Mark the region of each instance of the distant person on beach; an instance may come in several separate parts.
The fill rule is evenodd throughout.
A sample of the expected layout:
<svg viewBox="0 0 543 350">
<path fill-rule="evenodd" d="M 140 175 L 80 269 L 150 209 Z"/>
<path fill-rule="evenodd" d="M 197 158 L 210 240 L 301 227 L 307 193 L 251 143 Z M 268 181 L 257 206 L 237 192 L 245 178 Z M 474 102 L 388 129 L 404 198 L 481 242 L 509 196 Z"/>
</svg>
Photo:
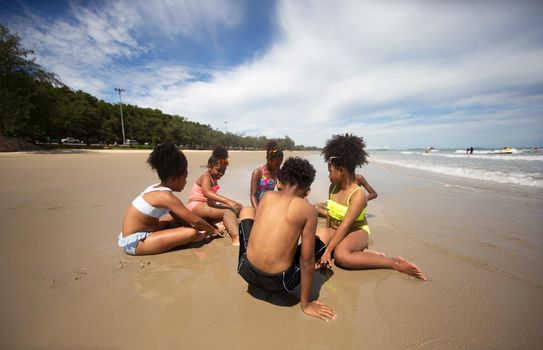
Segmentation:
<svg viewBox="0 0 543 350">
<path fill-rule="evenodd" d="M 382 268 L 393 269 L 426 280 L 426 278 L 418 267 L 412 263 L 400 257 L 391 258 L 380 252 L 367 249 L 370 232 L 365 215 L 367 202 L 366 194 L 355 182 L 355 168 L 367 163 L 364 139 L 350 134 L 344 135 L 335 135 L 328 140 L 322 152 L 325 160 L 328 164 L 329 176 L 331 183 L 329 190 L 329 198 L 327 204 L 328 216 L 327 227 L 318 229 L 317 234 L 327 247 L 317 265 L 324 267 L 331 267 L 332 258 L 337 266 L 348 269 L 371 269 Z"/>
<path fill-rule="evenodd" d="M 363 176 L 359 174 L 355 174 L 355 179 L 354 181 L 356 185 L 362 187 L 367 191 L 366 200 L 369 201 L 374 199 L 378 197 L 378 194 Z M 320 217 L 327 218 L 328 216 L 327 203 L 317 203 L 316 206 L 318 213 Z"/>
<path fill-rule="evenodd" d="M 217 229 L 201 218 L 189 211 L 173 193 L 182 191 L 186 184 L 187 172 L 187 160 L 184 154 L 171 143 L 164 143 L 155 147 L 147 161 L 151 168 L 157 171 L 159 178 L 161 182 L 148 187 L 134 200 L 128 208 L 123 219 L 122 230 L 118 237 L 118 244 L 128 255 L 141 255 L 161 253 L 186 244 L 204 240 L 209 237 L 221 235 Z"/>
<path fill-rule="evenodd" d="M 315 235 L 317 220 L 316 209 L 304 198 L 309 194 L 311 185 L 315 176 L 315 169 L 307 160 L 297 157 L 286 160 L 281 169 L 279 180 L 282 186 L 280 191 L 270 192 L 264 196 L 255 213 L 254 208 L 244 208 L 241 213 L 240 234 L 241 241 L 239 255 L 238 272 L 249 284 L 273 293 L 284 291 L 289 292 L 301 283 L 300 305 L 303 312 L 324 320 L 336 318 L 333 309 L 315 300 L 309 301 L 316 259 L 320 258 L 326 246 Z M 301 237 L 301 245 L 297 244 Z"/>
<path fill-rule="evenodd" d="M 278 177 L 281 165 L 283 161 L 283 151 L 281 150 L 278 142 L 274 140 L 269 140 L 266 144 L 266 157 L 267 163 L 253 170 L 251 178 L 250 193 L 250 199 L 252 207 L 256 209 L 265 192 L 270 191 L 274 191 L 278 182 Z"/>
<path fill-rule="evenodd" d="M 241 211 L 242 205 L 231 199 L 217 193 L 220 188 L 218 181 L 225 173 L 228 163 L 228 152 L 224 147 L 220 146 L 215 148 L 207 164 L 208 169 L 196 181 L 192 187 L 187 208 L 197 215 L 213 223 L 222 221 L 227 231 L 231 238 L 233 245 L 239 245 L 239 233 L 237 217 Z"/>
</svg>

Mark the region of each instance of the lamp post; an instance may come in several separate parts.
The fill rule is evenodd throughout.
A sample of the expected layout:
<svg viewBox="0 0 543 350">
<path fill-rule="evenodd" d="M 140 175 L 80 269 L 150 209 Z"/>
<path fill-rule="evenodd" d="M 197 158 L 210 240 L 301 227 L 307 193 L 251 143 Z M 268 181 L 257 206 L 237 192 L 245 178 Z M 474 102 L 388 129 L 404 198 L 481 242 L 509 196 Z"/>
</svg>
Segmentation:
<svg viewBox="0 0 543 350">
<path fill-rule="evenodd" d="M 114 90 L 118 92 L 119 96 L 120 104 L 120 114 L 121 118 L 122 134 L 122 144 L 125 145 L 125 133 L 123 117 L 122 106 L 122 99 L 121 95 L 123 91 L 125 91 L 124 89 L 120 88 L 114 88 Z"/>
</svg>

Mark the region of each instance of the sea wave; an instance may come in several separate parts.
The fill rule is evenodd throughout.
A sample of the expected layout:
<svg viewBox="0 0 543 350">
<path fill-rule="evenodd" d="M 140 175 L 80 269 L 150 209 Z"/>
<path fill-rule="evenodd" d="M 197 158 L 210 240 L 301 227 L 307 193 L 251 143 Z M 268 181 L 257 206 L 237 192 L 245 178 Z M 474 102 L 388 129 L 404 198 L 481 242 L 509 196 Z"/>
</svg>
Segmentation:
<svg viewBox="0 0 543 350">
<path fill-rule="evenodd" d="M 471 159 L 469 158 L 478 159 L 503 160 L 506 161 L 539 161 L 543 162 L 543 155 L 507 155 L 492 154 L 486 153 L 462 154 L 456 153 L 452 154 L 438 153 L 420 153 L 421 155 L 426 156 L 434 156 L 452 158 Z"/>
<path fill-rule="evenodd" d="M 389 164 L 414 169 L 428 171 L 434 173 L 476 180 L 489 181 L 497 183 L 518 185 L 543 188 L 543 179 L 537 178 L 542 175 L 538 173 L 505 172 L 455 167 L 451 167 L 440 165 L 433 165 L 423 164 L 411 161 L 393 160 L 387 160 L 372 158 L 373 162 Z"/>
</svg>

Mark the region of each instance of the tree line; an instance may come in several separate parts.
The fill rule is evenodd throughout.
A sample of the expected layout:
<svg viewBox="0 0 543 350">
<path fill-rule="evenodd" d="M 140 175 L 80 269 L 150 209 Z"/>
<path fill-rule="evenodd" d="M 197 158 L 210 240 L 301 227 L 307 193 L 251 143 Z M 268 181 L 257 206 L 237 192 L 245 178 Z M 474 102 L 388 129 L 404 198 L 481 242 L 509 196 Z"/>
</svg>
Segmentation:
<svg viewBox="0 0 543 350">
<path fill-rule="evenodd" d="M 106 102 L 80 90 L 75 91 L 63 84 L 54 73 L 48 72 L 35 62 L 32 51 L 23 47 L 18 36 L 10 32 L 6 26 L 0 24 L 0 132 L 6 136 L 21 137 L 35 143 L 60 143 L 60 139 L 70 136 L 89 144 L 123 144 L 119 105 Z M 264 136 L 248 136 L 215 130 L 211 126 L 188 120 L 181 116 L 165 114 L 161 110 L 122 104 L 126 138 L 138 140 L 140 145 L 147 144 L 151 146 L 164 141 L 170 141 L 185 148 L 204 149 L 220 144 L 233 149 L 261 149 L 267 140 Z M 293 140 L 286 136 L 277 140 L 283 148 L 292 150 L 315 149 L 295 144 Z"/>
</svg>

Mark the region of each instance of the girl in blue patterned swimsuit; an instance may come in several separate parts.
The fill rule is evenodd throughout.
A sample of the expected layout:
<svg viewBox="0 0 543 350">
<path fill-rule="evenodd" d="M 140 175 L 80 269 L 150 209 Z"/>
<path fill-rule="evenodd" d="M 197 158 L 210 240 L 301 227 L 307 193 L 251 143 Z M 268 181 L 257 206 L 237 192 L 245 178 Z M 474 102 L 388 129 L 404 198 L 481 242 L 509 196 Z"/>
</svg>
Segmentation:
<svg viewBox="0 0 543 350">
<path fill-rule="evenodd" d="M 256 209 L 265 192 L 274 190 L 278 182 L 279 170 L 283 161 L 283 153 L 277 141 L 273 140 L 269 140 L 266 144 L 266 155 L 267 163 L 259 168 L 254 169 L 251 177 L 250 196 L 251 206 Z"/>
</svg>

